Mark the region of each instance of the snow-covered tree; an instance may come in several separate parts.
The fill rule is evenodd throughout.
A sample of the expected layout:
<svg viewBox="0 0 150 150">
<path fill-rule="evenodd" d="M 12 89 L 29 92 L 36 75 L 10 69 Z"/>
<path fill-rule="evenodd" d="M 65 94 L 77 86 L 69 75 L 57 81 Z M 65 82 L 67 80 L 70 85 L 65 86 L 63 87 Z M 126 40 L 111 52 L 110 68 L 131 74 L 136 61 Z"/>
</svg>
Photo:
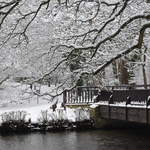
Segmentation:
<svg viewBox="0 0 150 150">
<path fill-rule="evenodd" d="M 79 79 L 83 76 L 89 77 L 88 82 L 97 83 L 95 84 L 106 82 L 107 67 L 119 62 L 125 62 L 131 57 L 130 55 L 136 53 L 148 58 L 149 45 L 150 11 L 150 3 L 146 0 L 65 0 L 51 1 L 49 0 L 2 0 L 0 3 L 0 51 L 5 52 L 10 59 L 7 67 L 14 67 L 14 70 L 24 70 L 37 78 L 33 81 L 40 81 L 46 78 L 55 77 L 59 78 L 59 87 L 61 86 L 68 87 L 76 84 Z M 69 68 L 78 62 L 79 67 L 72 69 Z M 128 66 L 125 70 L 122 63 L 123 70 L 128 74 Z M 143 51 L 146 45 L 148 51 Z M 144 76 L 146 75 L 145 71 L 143 70 Z M 147 83 L 145 76 L 145 81 L 143 82 Z M 143 58 L 145 62 L 147 59 Z M 146 66 L 142 65 L 144 69 Z M 3 64 L 6 61 L 2 61 Z"/>
</svg>

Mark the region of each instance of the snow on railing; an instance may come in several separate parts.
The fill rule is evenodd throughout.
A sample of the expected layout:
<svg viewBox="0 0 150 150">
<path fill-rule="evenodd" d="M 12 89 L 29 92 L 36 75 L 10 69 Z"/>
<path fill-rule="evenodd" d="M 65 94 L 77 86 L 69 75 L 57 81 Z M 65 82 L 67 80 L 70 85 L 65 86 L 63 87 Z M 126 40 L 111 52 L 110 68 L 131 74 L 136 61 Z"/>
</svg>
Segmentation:
<svg viewBox="0 0 150 150">
<path fill-rule="evenodd" d="M 94 101 L 93 97 L 97 95 L 98 95 L 99 89 L 99 87 L 86 87 L 78 86 L 80 87 L 76 87 L 70 90 L 65 90 L 63 93 L 63 95 L 64 103 L 68 104 L 79 103 L 93 103 Z"/>
</svg>

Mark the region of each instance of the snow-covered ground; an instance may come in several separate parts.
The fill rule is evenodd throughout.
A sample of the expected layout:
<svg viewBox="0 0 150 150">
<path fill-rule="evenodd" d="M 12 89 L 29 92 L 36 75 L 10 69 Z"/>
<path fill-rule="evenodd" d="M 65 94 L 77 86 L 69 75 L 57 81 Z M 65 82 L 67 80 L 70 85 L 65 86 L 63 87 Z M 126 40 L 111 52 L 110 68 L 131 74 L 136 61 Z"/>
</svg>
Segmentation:
<svg viewBox="0 0 150 150">
<path fill-rule="evenodd" d="M 44 96 L 37 96 L 37 95 L 33 93 L 35 93 L 39 90 L 41 95 L 45 93 L 47 93 L 55 95 L 56 93 L 56 92 L 51 90 L 55 88 L 53 86 L 49 87 L 46 85 L 42 85 L 42 86 L 37 84 L 32 87 L 32 89 L 31 90 L 30 85 L 26 84 L 23 84 L 12 81 L 6 81 L 8 82 L 4 82 L 0 87 L 0 107 L 12 106 L 18 104 L 35 104 L 40 103 L 38 104 L 49 103 L 51 101 L 51 97 L 50 96 L 45 94 Z"/>
<path fill-rule="evenodd" d="M 83 109 L 85 110 L 78 108 L 80 109 L 72 109 L 68 108 L 65 110 L 59 106 L 60 103 L 58 103 L 58 105 L 56 109 L 54 112 L 50 108 L 50 104 L 40 104 L 30 105 L 28 104 L 23 106 L 22 104 L 20 107 L 20 105 L 8 107 L 5 107 L 0 109 L 0 123 L 2 123 L 2 115 L 4 114 L 8 114 L 14 112 L 22 112 L 20 111 L 26 112 L 26 116 L 25 119 L 27 122 L 30 118 L 31 120 L 31 122 L 34 123 L 42 122 L 43 116 L 42 118 L 42 114 L 46 113 L 48 121 L 53 120 L 61 119 L 68 120 L 73 122 L 86 119 L 90 119 L 90 115 L 88 109 Z"/>
<path fill-rule="evenodd" d="M 8 81 L 1 85 L 0 92 L 0 123 L 2 123 L 2 118 L 3 116 L 13 112 L 25 112 L 26 115 L 25 120 L 27 120 L 27 122 L 30 118 L 32 123 L 36 123 L 42 121 L 44 113 L 45 114 L 46 114 L 48 120 L 57 119 L 66 119 L 71 121 L 75 121 L 87 119 L 90 119 L 90 115 L 88 110 L 78 109 L 73 109 L 67 108 L 65 111 L 61 106 L 62 99 L 62 95 L 59 96 L 55 98 L 53 102 L 51 102 L 51 100 L 50 96 L 38 96 L 33 94 L 33 90 L 31 90 L 29 85 L 14 82 L 10 81 Z M 52 88 L 45 85 L 42 86 L 38 87 L 35 88 L 40 88 L 40 94 L 47 93 L 56 94 L 50 89 Z M 58 101 L 57 107 L 55 112 L 52 111 L 51 106 L 55 101 Z"/>
</svg>

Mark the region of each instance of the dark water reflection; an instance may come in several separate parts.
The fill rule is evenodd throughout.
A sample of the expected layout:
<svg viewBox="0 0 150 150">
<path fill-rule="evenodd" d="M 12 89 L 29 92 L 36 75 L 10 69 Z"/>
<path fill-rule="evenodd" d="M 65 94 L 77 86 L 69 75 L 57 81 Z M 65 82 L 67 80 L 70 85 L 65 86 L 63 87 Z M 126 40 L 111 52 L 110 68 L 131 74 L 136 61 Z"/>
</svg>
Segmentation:
<svg viewBox="0 0 150 150">
<path fill-rule="evenodd" d="M 42 134 L 40 133 L 35 133 L 20 135 L 14 135 L 0 136 L 0 150 L 130 150 L 150 150 L 150 138 L 149 131 L 143 131 L 140 129 L 134 131 L 124 130 L 118 131 L 120 130 L 108 130 L 110 131 L 104 130 L 87 131 L 81 132 L 72 132 L 50 133 Z"/>
</svg>

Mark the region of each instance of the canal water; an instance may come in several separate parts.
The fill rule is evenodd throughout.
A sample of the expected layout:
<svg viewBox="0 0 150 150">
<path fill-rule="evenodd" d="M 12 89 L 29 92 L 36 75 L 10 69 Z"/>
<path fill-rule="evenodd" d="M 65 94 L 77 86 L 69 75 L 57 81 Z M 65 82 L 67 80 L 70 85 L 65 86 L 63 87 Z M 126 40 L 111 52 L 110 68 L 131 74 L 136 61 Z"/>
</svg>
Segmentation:
<svg viewBox="0 0 150 150">
<path fill-rule="evenodd" d="M 100 130 L 76 132 L 71 132 L 49 133 L 36 133 L 13 135 L 0 135 L 0 150 L 150 150 L 150 138 L 149 131 L 144 131 L 140 129 L 138 130 Z"/>
</svg>

